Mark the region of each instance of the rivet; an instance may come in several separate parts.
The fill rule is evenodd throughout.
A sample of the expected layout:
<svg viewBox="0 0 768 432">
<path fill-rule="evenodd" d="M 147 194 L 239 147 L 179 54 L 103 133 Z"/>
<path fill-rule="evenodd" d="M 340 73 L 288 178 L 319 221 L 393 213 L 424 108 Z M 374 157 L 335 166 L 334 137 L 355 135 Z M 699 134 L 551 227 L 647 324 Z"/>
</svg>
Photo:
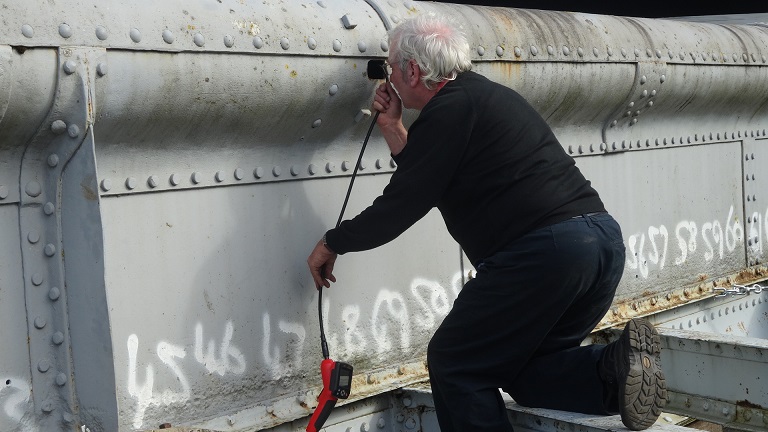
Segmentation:
<svg viewBox="0 0 768 432">
<path fill-rule="evenodd" d="M 263 169 L 262 167 L 258 167 L 253 170 L 253 174 L 256 179 L 259 179 L 263 177 Z"/>
<path fill-rule="evenodd" d="M 233 47 L 234 43 L 234 39 L 233 36 L 229 35 L 225 35 L 223 39 L 224 45 L 228 48 L 229 48 Z"/>
<path fill-rule="evenodd" d="M 286 37 L 284 37 L 280 39 L 280 43 L 281 47 L 283 50 L 287 50 L 290 48 L 290 44 L 288 38 Z"/>
<path fill-rule="evenodd" d="M 32 38 L 34 36 L 34 32 L 33 28 L 29 25 L 28 24 L 24 24 L 21 29 L 22 33 L 22 35 L 28 38 Z"/>
<path fill-rule="evenodd" d="M 635 49 L 634 51 L 635 57 L 640 57 L 641 53 L 640 55 L 640 51 L 639 49 Z"/>
<path fill-rule="evenodd" d="M 108 37 L 108 32 L 106 28 L 102 26 L 97 26 L 95 32 L 97 38 L 102 41 L 106 40 Z"/>
<path fill-rule="evenodd" d="M 386 40 L 382 40 L 380 43 L 380 49 L 384 52 L 388 52 L 389 48 L 388 42 Z"/>
<path fill-rule="evenodd" d="M 376 159 L 375 164 L 376 169 L 381 169 L 383 165 L 381 159 Z"/>
<path fill-rule="evenodd" d="M 193 184 L 198 184 L 201 182 L 202 178 L 201 174 L 198 172 L 193 172 L 191 176 L 191 180 Z"/>
<path fill-rule="evenodd" d="M 390 158 L 390 167 L 392 168 L 396 168 L 397 166 L 397 164 L 393 158 Z"/>
<path fill-rule="evenodd" d="M 242 180 L 244 177 L 244 170 L 240 168 L 236 168 L 234 172 L 234 178 L 237 180 Z"/>
<path fill-rule="evenodd" d="M 162 39 L 168 44 L 172 44 L 174 41 L 174 37 L 173 33 L 170 30 L 166 29 L 162 32 Z"/>
<path fill-rule="evenodd" d="M 501 46 L 497 46 L 496 49 L 496 53 L 499 57 L 503 56 L 504 52 L 504 48 Z M 516 54 L 517 56 L 517 53 Z"/>
<path fill-rule="evenodd" d="M 653 106 L 654 102 L 653 101 L 649 101 L 647 104 L 648 108 L 649 107 Z"/>
<path fill-rule="evenodd" d="M 638 120 L 637 118 L 633 118 L 630 123 L 632 125 L 636 124 Z"/>
<path fill-rule="evenodd" d="M 536 56 L 538 54 L 538 50 L 537 47 L 533 46 L 531 46 L 530 49 L 531 54 L 534 56 Z"/>
<path fill-rule="evenodd" d="M 358 50 L 362 53 L 366 52 L 367 48 L 367 44 L 363 41 L 359 41 L 357 45 L 358 46 Z"/>
<path fill-rule="evenodd" d="M 292 176 L 298 176 L 299 174 L 299 169 L 294 165 L 293 164 L 290 168 L 290 172 Z"/>
<path fill-rule="evenodd" d="M 47 164 L 52 168 L 57 166 L 59 162 L 59 158 L 57 154 L 53 153 L 48 156 L 47 160 Z"/>
<path fill-rule="evenodd" d="M 622 48 L 621 48 L 620 52 L 623 57 L 627 57 L 627 53 L 626 49 Z"/>
<path fill-rule="evenodd" d="M 342 171 L 348 171 L 350 168 L 350 163 L 347 161 L 343 161 L 341 167 Z"/>
<path fill-rule="evenodd" d="M 48 295 L 50 300 L 55 301 L 59 299 L 60 295 L 60 291 L 58 287 L 52 287 L 49 291 Z"/>
<path fill-rule="evenodd" d="M 332 44 L 333 50 L 336 52 L 340 52 L 342 48 L 342 43 L 337 39 L 335 39 Z"/>
<path fill-rule="evenodd" d="M 64 386 L 67 382 L 67 377 L 64 373 L 61 373 L 57 374 L 55 381 L 58 386 Z"/>
<path fill-rule="evenodd" d="M 666 81 L 666 77 L 663 73 L 660 78 L 660 83 L 664 83 Z"/>
<path fill-rule="evenodd" d="M 554 55 L 554 47 L 552 45 L 548 45 L 547 47 L 547 51 L 549 55 Z"/>
<path fill-rule="evenodd" d="M 177 186 L 179 183 L 180 185 L 180 177 L 178 174 L 174 173 L 169 178 L 169 183 L 173 186 Z"/>
<path fill-rule="evenodd" d="M 607 53 L 608 57 L 612 57 L 613 55 L 613 49 L 611 47 L 607 47 Z"/>
<path fill-rule="evenodd" d="M 29 232 L 27 238 L 30 244 L 35 244 L 39 241 L 40 237 L 38 232 L 33 230 Z"/>
<path fill-rule="evenodd" d="M 617 120 L 613 120 L 611 124 L 611 127 L 615 127 L 617 124 Z"/>
<path fill-rule="evenodd" d="M 9 193 L 8 187 L 4 185 L 0 185 L 0 200 L 5 199 L 8 197 Z"/>
<path fill-rule="evenodd" d="M 136 179 L 132 177 L 126 178 L 125 185 L 127 189 L 132 190 L 136 188 L 138 184 Z"/>
<path fill-rule="evenodd" d="M 42 407 L 41 405 L 41 410 L 46 413 L 51 413 L 54 409 L 53 404 L 52 402 L 47 400 L 48 401 L 43 402 Z"/>
<path fill-rule="evenodd" d="M 349 14 L 345 14 L 341 19 L 343 25 L 345 29 L 354 29 L 357 25 L 357 23 L 351 18 Z"/>
<path fill-rule="evenodd" d="M 410 397 L 406 396 L 407 397 L 403 397 L 402 402 L 404 407 L 410 407 L 412 404 L 412 400 Z"/>
<path fill-rule="evenodd" d="M 334 171 L 335 167 L 335 166 L 333 163 L 329 162 L 325 164 L 325 170 L 327 173 L 331 173 Z"/>
<path fill-rule="evenodd" d="M 156 188 L 158 185 L 158 181 L 157 177 L 153 175 L 154 176 L 150 176 L 147 181 L 147 185 L 151 188 Z"/>
<path fill-rule="evenodd" d="M 655 89 L 651 91 L 650 96 L 652 97 L 656 95 L 657 93 L 657 92 Z"/>
<path fill-rule="evenodd" d="M 644 75 L 642 75 L 640 79 L 640 84 L 645 84 L 647 81 L 647 77 Z"/>
<path fill-rule="evenodd" d="M 193 37 L 193 41 L 197 47 L 203 47 L 205 44 L 205 38 L 202 34 L 198 32 Z"/>
<path fill-rule="evenodd" d="M 63 343 L 64 339 L 64 336 L 62 332 L 58 332 L 57 330 L 52 336 L 52 341 L 55 345 L 59 345 Z"/>
<path fill-rule="evenodd" d="M 43 317 L 39 316 L 38 316 L 34 319 L 34 326 L 38 329 L 43 329 L 46 325 L 47 324 L 45 319 Z"/>
<path fill-rule="evenodd" d="M 46 256 L 51 257 L 55 254 L 56 250 L 56 247 L 52 243 L 48 243 L 44 248 L 44 252 Z"/>
<path fill-rule="evenodd" d="M 282 171 L 280 166 L 277 166 L 273 167 L 272 173 L 274 177 L 278 177 L 280 176 Z"/>
<path fill-rule="evenodd" d="M 31 181 L 26 184 L 25 191 L 30 197 L 36 197 L 40 195 L 42 191 L 40 183 L 36 181 Z"/>
<path fill-rule="evenodd" d="M 568 147 L 568 152 L 569 154 L 573 154 L 573 147 L 574 146 L 570 145 Z"/>
<path fill-rule="evenodd" d="M 370 428 L 368 424 L 369 423 L 363 422 L 359 428 L 360 432 L 369 432 Z"/>
<path fill-rule="evenodd" d="M 594 48 L 593 49 L 593 55 L 596 57 L 600 56 L 599 55 L 599 51 L 596 47 Z"/>
<path fill-rule="evenodd" d="M 410 417 L 406 420 L 405 425 L 407 429 L 415 429 L 416 427 L 416 420 Z"/>
<path fill-rule="evenodd" d="M 607 149 L 607 144 L 605 143 L 601 143 L 599 147 L 600 151 L 606 151 Z"/>
<path fill-rule="evenodd" d="M 316 165 L 312 164 L 311 163 L 308 167 L 308 172 L 310 175 L 314 175 L 317 173 L 317 169 Z"/>
<path fill-rule="evenodd" d="M 633 106 L 634 108 L 634 102 L 630 101 L 632 102 L 629 102 L 628 107 L 632 108 Z"/>
<path fill-rule="evenodd" d="M 568 56 L 570 55 L 570 50 L 567 46 L 563 46 L 562 49 L 563 55 Z"/>
<path fill-rule="evenodd" d="M 104 76 L 107 74 L 107 64 L 103 62 L 97 65 L 96 71 L 98 75 L 99 76 L 103 77 Z"/>
<path fill-rule="evenodd" d="M 735 52 L 732 57 L 734 62 L 738 62 L 738 56 Z"/>
<path fill-rule="evenodd" d="M 262 38 L 258 36 L 254 37 L 252 42 L 253 46 L 257 49 L 261 49 L 262 48 L 264 44 Z"/>
<path fill-rule="evenodd" d="M 316 49 L 317 45 L 317 43 L 315 39 L 311 37 L 310 37 L 307 42 L 308 48 L 312 50 Z"/>
<path fill-rule="evenodd" d="M 339 89 L 337 84 L 332 84 L 329 89 L 329 94 L 332 96 L 336 94 L 337 94 L 338 90 Z"/>
<path fill-rule="evenodd" d="M 382 417 L 378 419 L 377 423 L 377 427 L 380 429 L 382 429 L 386 427 L 386 420 Z"/>
<path fill-rule="evenodd" d="M 577 50 L 577 54 L 579 57 L 583 57 L 584 55 L 584 51 L 582 47 L 578 47 Z"/>
<path fill-rule="evenodd" d="M 54 213 L 55 209 L 54 203 L 48 202 L 43 206 L 43 210 L 45 214 L 50 216 L 51 215 Z"/>
<path fill-rule="evenodd" d="M 54 134 L 59 135 L 65 132 L 67 128 L 67 126 L 65 122 L 61 120 L 57 120 L 51 123 L 51 130 Z"/>
<path fill-rule="evenodd" d="M 482 46 L 478 46 L 477 48 L 477 52 L 479 56 L 484 56 L 485 52 L 485 48 Z"/>
<path fill-rule="evenodd" d="M 72 138 L 76 138 L 80 135 L 80 131 L 79 127 L 75 124 L 72 124 L 68 127 L 67 132 L 68 130 L 68 135 Z"/>
<path fill-rule="evenodd" d="M 661 58 L 662 56 L 662 55 L 661 51 L 657 49 L 656 52 L 656 54 L 657 58 Z"/>
<path fill-rule="evenodd" d="M 64 64 L 63 67 L 64 72 L 69 75 L 73 74 L 76 70 L 77 66 L 75 62 L 71 60 L 67 60 Z"/>
<path fill-rule="evenodd" d="M 649 48 L 647 48 L 646 51 L 646 56 L 650 58 L 651 57 L 653 56 L 652 50 Z"/>
<path fill-rule="evenodd" d="M 223 182 L 225 179 L 225 175 L 223 171 L 217 171 L 214 177 L 216 182 Z"/>
<path fill-rule="evenodd" d="M 47 372 L 50 368 L 50 362 L 47 360 L 41 360 L 38 364 L 37 369 L 42 373 L 43 373 Z"/>
<path fill-rule="evenodd" d="M 631 111 L 627 111 L 624 113 L 624 117 L 628 117 L 631 116 L 632 112 Z"/>
<path fill-rule="evenodd" d="M 66 39 L 72 36 L 73 33 L 71 28 L 68 24 L 64 23 L 61 23 L 59 27 L 59 32 L 60 36 Z"/>
<path fill-rule="evenodd" d="M 129 35 L 131 39 L 134 43 L 138 43 L 140 42 L 142 38 L 141 34 L 139 30 L 135 28 L 132 28 L 129 33 Z"/>
</svg>

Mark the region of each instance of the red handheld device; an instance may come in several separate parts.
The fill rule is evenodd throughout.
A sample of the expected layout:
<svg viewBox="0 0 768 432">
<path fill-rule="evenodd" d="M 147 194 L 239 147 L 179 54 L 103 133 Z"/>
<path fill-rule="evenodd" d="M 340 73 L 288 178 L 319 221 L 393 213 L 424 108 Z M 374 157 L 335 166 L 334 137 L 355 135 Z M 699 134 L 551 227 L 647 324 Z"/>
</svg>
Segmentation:
<svg viewBox="0 0 768 432">
<path fill-rule="evenodd" d="M 335 362 L 327 357 L 321 364 L 321 373 L 323 384 L 323 389 L 318 398 L 318 405 L 313 414 L 306 429 L 307 432 L 316 432 L 320 430 L 328 418 L 338 399 L 345 399 L 349 396 L 351 388 L 351 380 L 353 373 L 353 369 L 351 365 L 341 362 Z"/>
</svg>

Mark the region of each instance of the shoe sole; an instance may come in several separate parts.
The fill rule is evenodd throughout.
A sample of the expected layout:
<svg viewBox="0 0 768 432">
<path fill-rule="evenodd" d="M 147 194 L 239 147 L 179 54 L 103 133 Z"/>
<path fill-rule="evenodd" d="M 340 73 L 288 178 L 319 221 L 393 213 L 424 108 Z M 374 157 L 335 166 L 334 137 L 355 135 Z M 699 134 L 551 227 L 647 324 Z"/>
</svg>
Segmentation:
<svg viewBox="0 0 768 432">
<path fill-rule="evenodd" d="M 628 429 L 637 431 L 646 429 L 654 424 L 660 415 L 667 399 L 667 390 L 665 378 L 661 367 L 660 352 L 660 338 L 654 327 L 646 319 L 632 319 L 627 323 L 626 330 L 622 336 L 626 338 L 630 349 L 628 355 L 624 360 L 628 366 L 628 372 L 625 377 L 620 377 L 619 387 L 620 401 L 619 405 L 622 422 Z"/>
</svg>

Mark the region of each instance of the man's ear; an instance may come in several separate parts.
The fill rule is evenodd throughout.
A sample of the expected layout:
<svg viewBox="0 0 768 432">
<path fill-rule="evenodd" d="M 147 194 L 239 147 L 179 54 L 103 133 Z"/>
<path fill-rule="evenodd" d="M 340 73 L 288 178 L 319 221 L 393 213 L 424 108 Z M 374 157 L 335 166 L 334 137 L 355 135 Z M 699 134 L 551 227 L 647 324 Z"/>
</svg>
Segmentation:
<svg viewBox="0 0 768 432">
<path fill-rule="evenodd" d="M 421 71 L 416 61 L 411 59 L 408 63 L 405 74 L 406 82 L 410 87 L 414 88 L 421 85 Z"/>
</svg>

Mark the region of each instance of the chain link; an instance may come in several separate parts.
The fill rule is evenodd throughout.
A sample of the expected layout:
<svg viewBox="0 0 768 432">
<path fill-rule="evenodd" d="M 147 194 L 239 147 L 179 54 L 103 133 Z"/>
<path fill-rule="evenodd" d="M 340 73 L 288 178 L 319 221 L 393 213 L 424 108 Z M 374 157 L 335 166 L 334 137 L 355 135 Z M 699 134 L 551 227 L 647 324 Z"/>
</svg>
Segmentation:
<svg viewBox="0 0 768 432">
<path fill-rule="evenodd" d="M 718 292 L 720 293 L 714 297 L 724 297 L 728 295 L 745 295 L 749 294 L 753 292 L 757 294 L 761 293 L 765 288 L 760 285 L 756 284 L 750 286 L 740 285 L 733 284 L 730 288 L 718 287 L 713 288 L 713 292 Z"/>
</svg>

